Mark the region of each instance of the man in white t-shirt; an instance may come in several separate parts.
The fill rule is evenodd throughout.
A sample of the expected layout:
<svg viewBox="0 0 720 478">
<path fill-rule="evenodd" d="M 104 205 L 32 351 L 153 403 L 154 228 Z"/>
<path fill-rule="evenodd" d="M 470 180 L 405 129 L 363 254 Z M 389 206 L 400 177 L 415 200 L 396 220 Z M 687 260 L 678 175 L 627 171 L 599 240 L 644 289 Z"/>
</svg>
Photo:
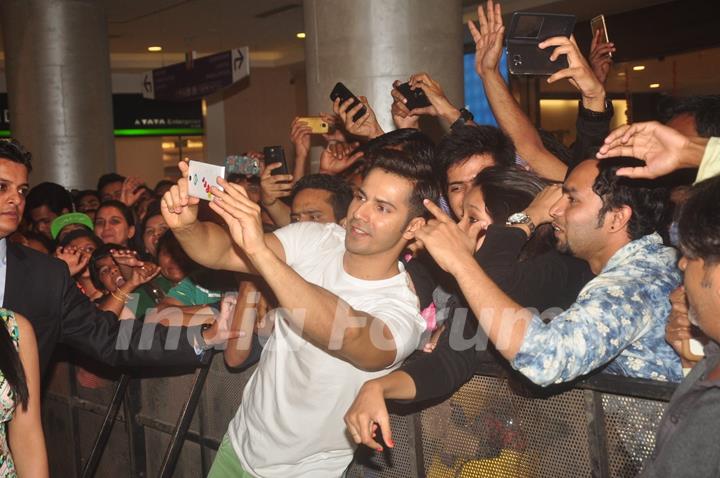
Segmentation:
<svg viewBox="0 0 720 478">
<path fill-rule="evenodd" d="M 419 304 L 398 257 L 425 221 L 423 199 L 437 200 L 438 191 L 430 172 L 400 151 L 383 151 L 375 158 L 348 210 L 346 230 L 336 224 L 296 223 L 269 234 L 263 234 L 259 206 L 248 199 L 242 187 L 219 180 L 225 191 L 213 190 L 216 197 L 209 205 L 228 224 L 229 232 L 216 224 L 197 221 L 197 200 L 187 197 L 187 166 L 180 164 L 184 177 L 163 198 L 163 215 L 190 257 L 207 267 L 260 274 L 272 289 L 284 311 L 263 351 L 258 367 L 245 388 L 242 403 L 217 454 L 209 475 L 213 478 L 236 476 L 279 477 L 340 477 L 352 459 L 354 442 L 342 419 L 362 383 L 395 369 L 418 345 L 426 325 L 419 313 Z"/>
</svg>

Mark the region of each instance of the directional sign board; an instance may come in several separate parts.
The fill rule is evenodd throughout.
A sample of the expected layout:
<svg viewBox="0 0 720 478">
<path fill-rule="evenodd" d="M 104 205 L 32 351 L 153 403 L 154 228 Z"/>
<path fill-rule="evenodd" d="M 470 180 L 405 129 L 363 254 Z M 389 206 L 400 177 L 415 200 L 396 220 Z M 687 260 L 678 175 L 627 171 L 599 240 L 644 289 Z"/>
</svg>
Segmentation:
<svg viewBox="0 0 720 478">
<path fill-rule="evenodd" d="M 195 59 L 190 67 L 185 63 L 174 64 L 145 73 L 143 81 L 143 98 L 171 101 L 184 101 L 201 99 L 244 78 L 249 76 L 249 47 L 242 47 Z"/>
</svg>

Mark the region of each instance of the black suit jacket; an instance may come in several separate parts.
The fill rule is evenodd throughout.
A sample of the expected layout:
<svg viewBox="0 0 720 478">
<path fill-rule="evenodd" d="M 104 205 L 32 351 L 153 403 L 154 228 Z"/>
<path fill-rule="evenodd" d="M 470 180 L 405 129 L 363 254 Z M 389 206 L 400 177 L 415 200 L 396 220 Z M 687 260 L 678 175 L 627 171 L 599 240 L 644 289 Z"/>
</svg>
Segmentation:
<svg viewBox="0 0 720 478">
<path fill-rule="evenodd" d="M 44 374 L 56 345 L 61 342 L 110 366 L 127 365 L 199 365 L 199 359 L 188 338 L 199 332 L 199 327 L 184 328 L 147 325 L 156 329 L 152 335 L 145 333 L 141 339 L 143 324 L 141 320 L 121 321 L 112 313 L 99 310 L 80 290 L 69 274 L 66 264 L 62 261 L 12 242 L 8 240 L 6 282 L 3 306 L 26 317 L 32 324 L 37 337 L 41 371 Z M 182 330 L 176 347 L 165 348 L 166 337 L 174 331 Z M 117 347 L 119 336 L 121 347 Z"/>
</svg>

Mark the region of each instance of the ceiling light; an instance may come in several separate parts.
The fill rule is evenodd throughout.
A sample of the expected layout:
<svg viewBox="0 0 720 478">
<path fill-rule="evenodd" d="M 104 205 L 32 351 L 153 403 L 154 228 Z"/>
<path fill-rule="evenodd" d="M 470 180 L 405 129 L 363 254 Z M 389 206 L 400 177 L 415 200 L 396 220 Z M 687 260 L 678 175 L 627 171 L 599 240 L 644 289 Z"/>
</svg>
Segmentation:
<svg viewBox="0 0 720 478">
<path fill-rule="evenodd" d="M 306 38 L 306 34 L 304 32 L 300 32 L 296 34 L 296 37 L 300 39 L 304 39 Z"/>
<path fill-rule="evenodd" d="M 645 69 L 645 66 L 643 65 L 635 65 L 637 66 L 633 66 L 633 70 L 636 71 L 641 71 Z"/>
<path fill-rule="evenodd" d="M 624 71 L 620 71 L 622 72 L 618 72 L 617 75 L 618 76 L 622 77 L 627 75 L 626 74 Z"/>
<path fill-rule="evenodd" d="M 162 51 L 162 47 L 160 46 L 150 46 L 149 48 L 148 46 L 148 51 L 151 52 L 158 52 Z"/>
<path fill-rule="evenodd" d="M 661 85 L 658 83 L 651 83 L 653 84 L 649 84 L 649 88 L 655 89 L 660 87 Z"/>
</svg>

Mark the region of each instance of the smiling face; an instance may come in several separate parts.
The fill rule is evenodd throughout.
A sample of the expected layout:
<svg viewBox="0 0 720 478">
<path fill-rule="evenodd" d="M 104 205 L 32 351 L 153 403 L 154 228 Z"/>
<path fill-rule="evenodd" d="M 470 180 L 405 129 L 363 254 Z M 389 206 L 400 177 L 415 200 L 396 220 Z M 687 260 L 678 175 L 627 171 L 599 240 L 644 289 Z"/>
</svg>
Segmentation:
<svg viewBox="0 0 720 478">
<path fill-rule="evenodd" d="M 597 161 L 589 160 L 581 163 L 575 168 L 566 180 L 563 186 L 563 196 L 550 208 L 550 214 L 553 219 L 553 226 L 557 240 L 557 250 L 568 253 L 582 259 L 589 260 L 606 245 L 611 221 L 599 221 L 598 215 L 603 205 L 602 199 L 591 189 L 598 174 Z"/>
<path fill-rule="evenodd" d="M 348 253 L 365 256 L 386 256 L 396 259 L 412 235 L 408 232 L 410 207 L 409 202 L 414 186 L 411 181 L 375 167 L 365 178 L 359 190 L 355 193 L 348 210 L 345 243 Z"/>
<path fill-rule="evenodd" d="M 456 218 L 462 217 L 463 213 L 463 204 L 465 195 L 473 186 L 474 179 L 482 170 L 495 164 L 495 162 L 489 154 L 472 155 L 466 160 L 462 162 L 454 164 L 447 169 L 447 181 L 448 187 L 447 196 L 450 207 Z"/>
<path fill-rule="evenodd" d="M 18 227 L 24 211 L 26 197 L 29 189 L 27 168 L 22 164 L 6 159 L 0 158 L 0 238 L 7 237 L 16 231 Z"/>
<path fill-rule="evenodd" d="M 463 215 L 458 225 L 473 241 L 478 248 L 482 243 L 477 241 L 482 239 L 487 229 L 493 222 L 485 203 L 483 193 L 480 186 L 475 186 L 465 194 L 463 206 Z"/>
<path fill-rule="evenodd" d="M 94 233 L 105 243 L 112 243 L 119 244 L 126 247 L 129 239 L 134 235 L 135 231 L 134 226 L 130 226 L 121 211 L 115 207 L 111 206 L 106 206 L 99 209 L 96 214 Z"/>
<path fill-rule="evenodd" d="M 300 191 L 296 194 L 292 202 L 291 217 L 291 222 L 309 222 L 327 223 L 338 222 L 333 209 L 332 202 L 333 194 L 329 191 L 322 189 L 308 188 Z"/>
</svg>

